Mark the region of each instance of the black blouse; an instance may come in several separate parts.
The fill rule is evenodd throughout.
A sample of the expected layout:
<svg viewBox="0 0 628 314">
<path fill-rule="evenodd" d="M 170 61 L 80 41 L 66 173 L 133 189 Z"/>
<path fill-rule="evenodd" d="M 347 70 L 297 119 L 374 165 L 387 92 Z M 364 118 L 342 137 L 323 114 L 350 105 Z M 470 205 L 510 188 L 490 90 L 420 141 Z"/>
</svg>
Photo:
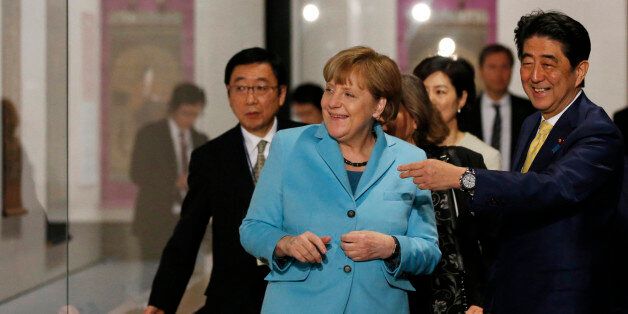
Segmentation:
<svg viewBox="0 0 628 314">
<path fill-rule="evenodd" d="M 486 287 L 487 269 L 495 249 L 494 239 L 496 222 L 487 218 L 474 215 L 468 209 L 469 195 L 463 191 L 450 189 L 443 191 L 432 191 L 432 196 L 439 239 L 439 246 L 442 253 L 441 260 L 432 274 L 428 276 L 415 276 L 410 279 L 417 291 L 409 293 L 410 307 L 411 313 L 463 313 L 472 305 L 482 306 L 484 293 Z M 486 169 L 481 155 L 466 148 L 454 146 L 448 147 L 429 146 L 424 149 L 429 158 L 442 160 L 457 166 Z"/>
</svg>

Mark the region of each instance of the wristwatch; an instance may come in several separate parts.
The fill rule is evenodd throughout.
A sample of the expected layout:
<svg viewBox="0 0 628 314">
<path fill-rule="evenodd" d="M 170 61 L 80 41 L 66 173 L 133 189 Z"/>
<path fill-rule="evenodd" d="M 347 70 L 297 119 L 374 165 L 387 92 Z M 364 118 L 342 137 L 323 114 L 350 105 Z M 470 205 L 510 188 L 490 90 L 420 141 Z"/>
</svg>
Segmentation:
<svg viewBox="0 0 628 314">
<path fill-rule="evenodd" d="M 459 179 L 460 183 L 461 190 L 467 193 L 471 196 L 475 195 L 474 194 L 475 189 L 476 185 L 476 179 L 475 172 L 472 168 L 467 168 L 467 170 L 463 173 Z"/>
</svg>

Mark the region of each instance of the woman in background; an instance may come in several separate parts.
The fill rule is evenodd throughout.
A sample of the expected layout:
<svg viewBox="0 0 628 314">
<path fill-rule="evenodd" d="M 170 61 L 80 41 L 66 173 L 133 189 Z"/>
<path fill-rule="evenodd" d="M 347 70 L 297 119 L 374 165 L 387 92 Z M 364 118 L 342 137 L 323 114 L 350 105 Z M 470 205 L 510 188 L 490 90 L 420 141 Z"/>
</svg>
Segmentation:
<svg viewBox="0 0 628 314">
<path fill-rule="evenodd" d="M 490 239 L 482 236 L 482 218 L 471 215 L 467 206 L 467 194 L 458 190 L 449 190 L 445 191 L 432 191 L 432 195 L 439 238 L 439 246 L 443 256 L 433 274 L 429 276 L 415 276 L 410 278 L 417 291 L 409 293 L 410 313 L 482 313 L 482 305 L 486 280 L 486 256 L 483 256 L 483 246 L 491 247 Z M 443 122 L 439 114 L 431 104 L 422 81 L 413 75 L 402 75 L 402 98 L 396 119 L 384 125 L 387 133 L 398 137 L 423 149 L 429 158 L 440 159 L 459 166 L 478 168 L 486 168 L 481 155 L 466 148 L 455 146 L 441 146 L 449 133 L 448 127 Z"/>
<path fill-rule="evenodd" d="M 470 133 L 460 131 L 458 127 L 458 115 L 465 106 L 472 103 L 476 96 L 473 67 L 466 60 L 459 58 L 455 60 L 451 58 L 439 56 L 423 59 L 415 68 L 413 73 L 423 81 L 431 102 L 440 113 L 443 120 L 449 129 L 449 133 L 442 143 L 446 146 L 462 146 L 481 154 L 488 169 L 495 170 L 501 170 L 501 156 L 499 151 L 484 142 Z"/>
</svg>

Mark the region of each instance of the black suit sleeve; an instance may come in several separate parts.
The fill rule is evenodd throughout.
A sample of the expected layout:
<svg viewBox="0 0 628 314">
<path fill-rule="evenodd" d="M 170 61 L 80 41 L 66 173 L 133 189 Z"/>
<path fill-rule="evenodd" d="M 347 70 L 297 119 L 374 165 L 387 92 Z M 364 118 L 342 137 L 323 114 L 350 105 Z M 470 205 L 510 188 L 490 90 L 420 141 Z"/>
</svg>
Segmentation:
<svg viewBox="0 0 628 314">
<path fill-rule="evenodd" d="M 181 300 L 194 269 L 196 258 L 210 218 L 212 216 L 211 199 L 209 176 L 210 174 L 205 164 L 209 156 L 205 150 L 205 146 L 193 152 L 190 164 L 190 170 L 188 178 L 189 190 L 182 205 L 181 217 L 170 239 L 163 252 L 158 270 L 153 282 L 151 294 L 149 300 L 149 304 L 161 309 L 168 313 L 175 313 Z"/>
</svg>

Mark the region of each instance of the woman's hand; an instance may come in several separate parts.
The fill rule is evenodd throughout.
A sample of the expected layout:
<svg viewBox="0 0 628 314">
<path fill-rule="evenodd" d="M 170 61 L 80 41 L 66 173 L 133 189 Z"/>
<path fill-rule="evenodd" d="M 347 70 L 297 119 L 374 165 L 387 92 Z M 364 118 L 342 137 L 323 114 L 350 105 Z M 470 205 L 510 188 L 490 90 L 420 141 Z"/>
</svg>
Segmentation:
<svg viewBox="0 0 628 314">
<path fill-rule="evenodd" d="M 372 231 L 354 231 L 344 234 L 341 238 L 341 246 L 347 256 L 354 261 L 364 261 L 376 259 L 384 259 L 389 257 L 394 253 L 395 247 L 395 242 L 392 236 Z"/>
<path fill-rule="evenodd" d="M 483 314 L 483 309 L 481 307 L 474 305 L 473 305 L 469 307 L 469 309 L 464 313 L 467 314 Z"/>
<path fill-rule="evenodd" d="M 286 236 L 279 240 L 275 249 L 275 256 L 280 257 L 289 256 L 294 258 L 301 262 L 308 263 L 321 263 L 324 254 L 326 254 L 326 249 L 325 245 L 331 241 L 331 236 L 326 236 L 320 237 L 311 232 L 307 231 L 297 236 Z"/>
</svg>

